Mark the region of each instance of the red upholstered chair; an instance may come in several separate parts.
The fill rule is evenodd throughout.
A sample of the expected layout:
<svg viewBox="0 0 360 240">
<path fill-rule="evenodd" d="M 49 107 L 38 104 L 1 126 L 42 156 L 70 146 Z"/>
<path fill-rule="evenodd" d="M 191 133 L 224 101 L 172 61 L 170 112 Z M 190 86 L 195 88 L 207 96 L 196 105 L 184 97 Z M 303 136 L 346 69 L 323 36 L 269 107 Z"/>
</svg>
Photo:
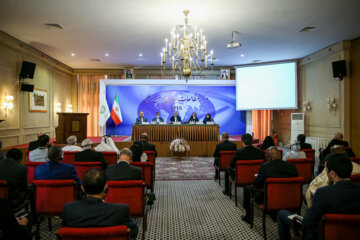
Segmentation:
<svg viewBox="0 0 360 240">
<path fill-rule="evenodd" d="M 268 160 L 268 159 L 267 155 L 266 150 L 263 150 L 265 158 L 265 162 L 269 161 Z M 281 159 L 283 156 L 283 150 L 278 148 L 279 151 L 281 155 Z"/>
<path fill-rule="evenodd" d="M 216 176 L 219 180 L 219 184 L 221 187 L 221 177 L 220 179 L 221 172 L 223 172 L 228 168 L 233 157 L 236 151 L 220 151 L 220 156 L 219 165 L 214 167 L 218 170 L 218 176 Z M 216 179 L 215 180 L 216 182 Z"/>
<path fill-rule="evenodd" d="M 328 240 L 349 239 L 360 239 L 360 230 L 359 226 L 360 220 L 360 214 L 325 214 L 322 218 L 320 222 L 319 237 L 320 240 Z"/>
<path fill-rule="evenodd" d="M 40 239 L 40 217 L 50 218 L 54 216 L 61 216 L 63 207 L 66 203 L 74 201 L 76 198 L 76 183 L 72 180 L 34 180 L 35 191 L 36 219 L 36 233 L 37 239 Z M 51 229 L 51 223 L 49 219 L 49 228 Z"/>
<path fill-rule="evenodd" d="M 360 158 L 358 157 L 350 157 L 350 160 L 358 164 L 360 163 Z"/>
<path fill-rule="evenodd" d="M 144 192 L 145 183 L 141 180 L 133 180 L 131 181 L 109 181 L 107 182 L 109 190 L 105 198 L 105 202 L 116 203 L 121 203 L 129 205 L 130 210 L 129 214 L 133 217 L 143 217 L 143 239 L 145 239 L 145 233 L 147 226 L 147 215 L 145 205 L 145 190 Z"/>
<path fill-rule="evenodd" d="M 235 186 L 235 201 L 236 207 L 238 206 L 237 199 L 237 189 L 238 187 L 242 187 L 253 184 L 255 177 L 255 173 L 256 175 L 259 171 L 260 166 L 264 163 L 264 160 L 260 159 L 261 160 L 240 160 L 236 162 L 235 176 L 235 180 L 234 182 L 230 175 L 229 177 L 230 189 L 230 199 L 231 197 L 231 185 L 234 184 Z"/>
<path fill-rule="evenodd" d="M 33 185 L 33 184 L 35 177 L 35 168 L 40 165 L 46 162 L 29 162 L 29 160 L 26 164 L 28 170 L 27 179 L 28 185 Z"/>
<path fill-rule="evenodd" d="M 350 176 L 350 177 L 352 181 L 360 184 L 360 174 L 354 174 Z"/>
<path fill-rule="evenodd" d="M 117 163 L 117 153 L 115 152 L 102 152 L 103 156 L 104 156 L 104 160 L 106 161 L 108 165 L 112 165 Z"/>
<path fill-rule="evenodd" d="M 76 228 L 66 227 L 60 228 L 57 234 L 57 238 L 60 240 L 82 240 L 80 239 L 89 240 L 99 240 L 97 239 L 106 240 L 125 240 L 130 239 L 130 229 L 129 229 L 124 225 L 120 225 L 122 226 L 103 227 L 93 228 Z"/>
<path fill-rule="evenodd" d="M 303 177 L 303 183 L 305 183 L 307 184 L 311 182 L 313 174 L 313 160 L 309 158 L 304 158 L 306 159 L 288 159 L 285 161 L 293 163 L 295 166 L 299 175 L 299 176 Z"/>
<path fill-rule="evenodd" d="M 100 162 L 73 162 L 73 164 L 77 172 L 78 177 L 82 180 L 84 174 L 87 170 L 92 169 L 101 169 L 102 165 L 102 163 Z"/>
<path fill-rule="evenodd" d="M 64 151 L 63 154 L 63 158 L 62 162 L 64 163 L 71 164 L 75 161 L 75 155 L 77 152 L 78 151 L 72 152 L 74 151 Z"/>
<path fill-rule="evenodd" d="M 0 198 L 8 198 L 8 185 L 6 180 L 0 180 Z"/>
<path fill-rule="evenodd" d="M 26 153 L 27 158 L 26 161 L 29 161 L 29 152 L 31 152 L 27 150 Z"/>
<path fill-rule="evenodd" d="M 305 152 L 306 156 L 306 158 L 308 158 L 312 159 L 312 170 L 313 168 L 312 172 L 314 171 L 315 161 L 315 149 L 301 149 L 298 151 L 301 151 Z"/>
<path fill-rule="evenodd" d="M 303 177 L 296 177 L 292 178 L 269 178 L 265 181 L 264 192 L 264 204 L 259 204 L 255 202 L 254 196 L 252 196 L 251 201 L 251 222 L 250 227 L 253 228 L 254 212 L 254 207 L 263 212 L 262 220 L 263 230 L 264 239 L 266 239 L 266 224 L 265 219 L 267 213 L 273 213 L 277 212 L 282 209 L 285 209 L 300 214 L 301 207 L 302 201 L 302 187 Z"/>
<path fill-rule="evenodd" d="M 153 174 L 154 168 L 154 167 L 153 163 L 149 162 L 131 162 L 130 164 L 137 167 L 142 168 L 142 176 L 145 183 L 145 185 L 147 189 L 151 189 L 151 192 L 155 191 L 154 190 L 154 182 L 155 182 Z"/>
</svg>

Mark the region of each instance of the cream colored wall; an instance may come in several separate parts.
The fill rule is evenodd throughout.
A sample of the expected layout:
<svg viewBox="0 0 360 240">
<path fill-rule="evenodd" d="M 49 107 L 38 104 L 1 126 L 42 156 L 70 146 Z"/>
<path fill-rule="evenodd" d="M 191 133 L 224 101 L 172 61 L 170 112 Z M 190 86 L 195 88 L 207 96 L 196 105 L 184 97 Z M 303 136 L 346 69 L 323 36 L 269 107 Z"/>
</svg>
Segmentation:
<svg viewBox="0 0 360 240">
<path fill-rule="evenodd" d="M 31 50 L 24 51 L 10 47 L 15 41 L 4 44 L 4 39 L 0 37 L 0 105 L 4 103 L 5 94 L 14 96 L 14 107 L 12 111 L 7 114 L 5 121 L 0 123 L 0 138 L 3 142 L 3 147 L 26 143 L 37 138 L 38 132 L 44 132 L 53 137 L 55 136 L 55 127 L 57 124 L 57 119 L 54 112 L 54 103 L 58 101 L 62 103 L 63 111 L 65 110 L 65 105 L 72 103 L 72 74 L 62 72 L 46 61 L 43 61 L 35 56 L 38 52 L 34 50 L 34 55 L 31 54 Z M 26 80 L 36 85 L 35 88 L 45 89 L 48 93 L 48 110 L 46 113 L 34 112 L 29 112 L 29 93 L 18 91 L 18 76 L 21 66 L 23 60 L 37 63 L 33 80 Z M 0 115 L 0 119 L 4 118 L 4 109 L 1 108 Z"/>
<path fill-rule="evenodd" d="M 351 114 L 351 124 L 350 122 L 351 127 L 350 132 L 351 130 L 351 145 L 356 155 L 360 157 L 360 38 L 351 42 L 350 58 L 351 62 L 350 63 L 351 75 L 350 100 L 351 110 L 350 108 Z"/>
</svg>

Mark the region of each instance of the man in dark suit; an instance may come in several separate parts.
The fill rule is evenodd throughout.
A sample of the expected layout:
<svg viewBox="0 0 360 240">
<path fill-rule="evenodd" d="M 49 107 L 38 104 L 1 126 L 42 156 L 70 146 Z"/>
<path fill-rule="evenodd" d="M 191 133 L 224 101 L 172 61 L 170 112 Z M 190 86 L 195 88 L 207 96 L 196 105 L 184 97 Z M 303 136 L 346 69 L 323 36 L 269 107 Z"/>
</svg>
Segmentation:
<svg viewBox="0 0 360 240">
<path fill-rule="evenodd" d="M 148 134 L 146 133 L 142 133 L 141 137 L 141 141 L 143 146 L 143 151 L 154 151 L 154 153 L 155 157 L 157 157 L 157 153 L 156 148 L 154 144 L 148 142 Z"/>
<path fill-rule="evenodd" d="M 233 179 L 235 178 L 235 174 L 236 162 L 239 160 L 258 160 L 260 159 L 265 160 L 263 151 L 260 150 L 252 146 L 253 140 L 252 136 L 250 134 L 246 133 L 241 136 L 241 141 L 243 142 L 244 146 L 243 148 L 239 149 L 237 149 L 228 169 L 228 171 L 225 171 L 225 190 L 222 192 L 226 195 L 229 195 L 229 174 Z"/>
<path fill-rule="evenodd" d="M 180 122 L 181 124 L 181 118 L 182 117 L 178 116 L 178 112 L 176 111 L 175 110 L 174 114 L 170 119 L 170 123 Z"/>
<path fill-rule="evenodd" d="M 130 165 L 132 154 L 131 150 L 127 148 L 125 148 L 120 151 L 119 162 L 119 163 L 111 165 L 106 169 L 105 173 L 107 180 L 117 181 L 120 180 L 141 180 L 142 178 L 142 169 L 134 166 Z"/>
<path fill-rule="evenodd" d="M 312 149 L 312 145 L 307 143 L 305 143 L 306 139 L 306 138 L 305 134 L 299 134 L 297 137 L 297 141 L 298 141 L 300 145 L 300 149 Z"/>
<path fill-rule="evenodd" d="M 326 157 L 325 162 L 326 162 L 325 167 L 327 174 L 333 184 L 317 189 L 314 196 L 312 207 L 308 209 L 303 219 L 303 225 L 296 225 L 295 228 L 302 231 L 305 238 L 303 239 L 317 239 L 318 233 L 315 231 L 318 229 L 318 225 L 322 215 L 329 213 L 342 214 L 360 214 L 360 185 L 355 183 L 350 180 L 350 176 L 352 171 L 352 164 L 350 159 L 344 154 L 331 154 Z M 278 232 L 280 240 L 290 239 L 290 225 L 291 223 L 288 217 L 291 213 L 286 210 L 281 210 L 278 215 Z"/>
<path fill-rule="evenodd" d="M 250 222 L 250 202 L 251 192 L 253 192 L 255 196 L 256 202 L 262 203 L 264 198 L 263 189 L 267 178 L 282 178 L 297 177 L 298 175 L 295 165 L 293 163 L 287 162 L 282 160 L 280 151 L 276 147 L 272 147 L 268 148 L 267 153 L 269 161 L 261 165 L 260 169 L 258 174 L 254 180 L 253 186 L 248 186 L 244 187 L 244 201 L 243 206 L 246 211 L 246 215 L 241 216 L 242 220 L 248 223 Z M 276 218 L 276 215 L 274 215 L 273 218 Z"/>
<path fill-rule="evenodd" d="M 160 116 L 160 112 L 157 112 L 156 115 L 156 117 L 152 119 L 152 123 L 156 123 L 159 124 L 160 122 L 164 122 L 163 118 Z"/>
<path fill-rule="evenodd" d="M 229 141 L 229 136 L 227 132 L 223 132 L 222 135 L 222 142 L 216 145 L 216 148 L 213 154 L 214 160 L 214 166 L 218 166 L 220 161 L 220 151 L 236 151 L 236 144 Z M 220 178 L 218 170 L 215 168 L 215 178 Z"/>
<path fill-rule="evenodd" d="M 90 139 L 86 139 L 82 141 L 82 148 L 85 149 L 81 152 L 77 152 L 75 155 L 75 162 L 100 162 L 102 163 L 102 167 L 104 170 L 107 166 L 107 162 L 104 159 L 103 153 L 95 151 L 93 148 L 93 143 Z"/>
<path fill-rule="evenodd" d="M 144 117 L 144 112 L 142 111 L 140 111 L 139 116 L 140 117 L 136 118 L 136 123 L 134 124 L 141 124 L 145 122 L 149 122 L 148 121 L 146 117 Z"/>
<path fill-rule="evenodd" d="M 78 227 L 83 228 L 106 227 L 124 225 L 130 228 L 130 232 L 132 239 L 135 239 L 138 233 L 138 228 L 135 221 L 129 217 L 129 205 L 123 204 L 105 203 L 103 200 L 105 197 L 107 190 L 106 178 L 102 170 L 95 169 L 90 169 L 83 175 L 83 183 L 81 187 L 82 191 L 86 194 L 86 199 L 65 204 L 62 216 L 63 221 L 62 222 L 63 227 Z"/>
<path fill-rule="evenodd" d="M 21 205 L 27 196 L 29 192 L 27 188 L 27 166 L 20 164 L 23 154 L 19 149 L 13 148 L 8 151 L 5 158 L 0 161 L 0 180 L 6 180 L 8 184 L 9 188 L 9 198 L 11 207 L 15 208 Z"/>
</svg>

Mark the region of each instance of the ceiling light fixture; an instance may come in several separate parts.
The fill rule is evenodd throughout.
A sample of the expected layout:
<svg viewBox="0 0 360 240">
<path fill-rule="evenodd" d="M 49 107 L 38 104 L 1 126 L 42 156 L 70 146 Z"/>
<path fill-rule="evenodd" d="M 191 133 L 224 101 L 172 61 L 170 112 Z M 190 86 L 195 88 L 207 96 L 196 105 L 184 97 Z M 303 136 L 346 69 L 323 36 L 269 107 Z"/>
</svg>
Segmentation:
<svg viewBox="0 0 360 240">
<path fill-rule="evenodd" d="M 71 56 L 75 56 L 75 53 L 71 53 Z"/>
<path fill-rule="evenodd" d="M 241 53 L 240 57 L 244 57 L 246 55 L 242 54 Z"/>
<path fill-rule="evenodd" d="M 107 53 L 105 53 L 105 56 L 108 57 L 110 55 Z"/>
<path fill-rule="evenodd" d="M 139 57 L 142 57 L 143 56 L 141 52 L 139 55 Z"/>
<path fill-rule="evenodd" d="M 208 61 L 207 42 L 205 36 L 203 36 L 203 30 L 197 31 L 197 26 L 188 25 L 188 18 L 189 10 L 184 10 L 183 12 L 185 16 L 185 25 L 172 29 L 170 41 L 166 38 L 165 41 L 165 46 L 160 54 L 161 58 L 161 71 L 162 75 L 176 75 L 182 73 L 187 83 L 192 71 L 196 71 L 200 75 L 204 70 L 208 68 Z M 210 52 L 210 65 L 212 71 L 213 69 L 213 49 Z M 166 67 L 167 63 L 169 68 L 167 71 Z"/>
</svg>

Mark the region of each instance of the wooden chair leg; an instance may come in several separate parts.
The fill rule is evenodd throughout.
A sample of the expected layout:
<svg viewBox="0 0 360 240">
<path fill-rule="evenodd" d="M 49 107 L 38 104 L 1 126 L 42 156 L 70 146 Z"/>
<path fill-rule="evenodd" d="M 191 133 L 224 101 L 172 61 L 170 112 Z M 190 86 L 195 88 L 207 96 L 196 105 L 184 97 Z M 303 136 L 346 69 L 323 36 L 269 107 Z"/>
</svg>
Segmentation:
<svg viewBox="0 0 360 240">
<path fill-rule="evenodd" d="M 221 172 L 222 171 L 218 170 L 218 176 L 219 186 L 221 186 Z"/>
<path fill-rule="evenodd" d="M 234 184 L 235 190 L 235 201 L 236 207 L 238 207 L 238 203 L 237 194 L 237 188 L 236 183 Z"/>
<path fill-rule="evenodd" d="M 263 215 L 262 221 L 263 229 L 263 236 L 264 240 L 266 240 L 267 239 L 266 234 L 266 220 L 265 222 L 266 218 L 266 214 L 264 210 Z"/>
<path fill-rule="evenodd" d="M 249 208 L 250 212 L 250 226 L 251 230 L 253 228 L 254 220 L 254 206 L 252 200 L 250 200 L 250 210 Z"/>
<path fill-rule="evenodd" d="M 39 218 L 35 219 L 37 220 L 36 223 L 36 240 L 40 240 L 40 219 Z"/>
<path fill-rule="evenodd" d="M 52 224 L 50 216 L 48 219 L 48 223 L 49 231 L 52 231 Z"/>
<path fill-rule="evenodd" d="M 229 178 L 229 197 L 231 200 L 232 196 L 232 184 Z"/>
</svg>

